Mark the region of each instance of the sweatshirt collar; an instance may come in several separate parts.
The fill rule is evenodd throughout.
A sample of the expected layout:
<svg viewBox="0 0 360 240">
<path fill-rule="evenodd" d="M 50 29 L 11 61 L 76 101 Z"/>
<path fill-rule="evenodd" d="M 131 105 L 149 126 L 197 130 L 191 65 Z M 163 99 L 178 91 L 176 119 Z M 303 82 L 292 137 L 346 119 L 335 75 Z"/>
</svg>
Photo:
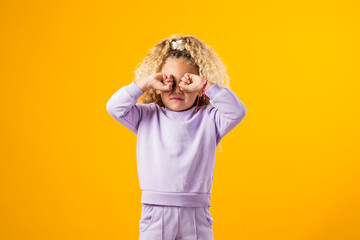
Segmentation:
<svg viewBox="0 0 360 240">
<path fill-rule="evenodd" d="M 173 120 L 181 121 L 185 121 L 190 119 L 193 115 L 195 111 L 195 107 L 190 107 L 192 108 L 182 111 L 174 111 L 168 108 L 164 107 L 163 106 L 164 113 L 167 117 Z"/>
</svg>

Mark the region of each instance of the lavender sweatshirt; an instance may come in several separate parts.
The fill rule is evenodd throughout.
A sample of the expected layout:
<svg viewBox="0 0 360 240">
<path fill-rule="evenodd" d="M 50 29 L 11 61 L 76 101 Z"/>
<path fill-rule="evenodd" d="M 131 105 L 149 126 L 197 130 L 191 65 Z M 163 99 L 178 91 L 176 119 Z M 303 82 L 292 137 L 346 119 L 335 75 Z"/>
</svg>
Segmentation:
<svg viewBox="0 0 360 240">
<path fill-rule="evenodd" d="M 215 163 L 216 147 L 224 136 L 242 121 L 246 114 L 246 107 L 232 90 L 214 83 L 205 93 L 210 99 L 210 105 L 198 107 L 197 114 L 194 107 L 188 110 L 177 112 L 161 106 L 155 103 L 143 104 L 137 104 L 137 99 L 145 93 L 134 82 L 121 88 L 111 96 L 107 103 L 106 108 L 110 116 L 137 135 L 136 155 L 137 159 L 137 168 L 139 181 L 142 192 L 141 203 L 176 206 L 188 206 L 193 207 L 210 206 L 214 168 Z"/>
</svg>

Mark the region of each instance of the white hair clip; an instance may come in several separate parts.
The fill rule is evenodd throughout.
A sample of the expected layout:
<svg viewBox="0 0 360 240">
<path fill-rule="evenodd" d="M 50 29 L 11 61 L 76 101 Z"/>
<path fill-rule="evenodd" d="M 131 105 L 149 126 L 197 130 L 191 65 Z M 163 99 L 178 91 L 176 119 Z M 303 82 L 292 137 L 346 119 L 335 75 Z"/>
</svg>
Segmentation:
<svg viewBox="0 0 360 240">
<path fill-rule="evenodd" d="M 171 42 L 171 48 L 175 50 L 177 49 L 180 50 L 184 50 L 185 46 L 184 45 L 185 40 L 181 39 L 174 41 Z"/>
</svg>

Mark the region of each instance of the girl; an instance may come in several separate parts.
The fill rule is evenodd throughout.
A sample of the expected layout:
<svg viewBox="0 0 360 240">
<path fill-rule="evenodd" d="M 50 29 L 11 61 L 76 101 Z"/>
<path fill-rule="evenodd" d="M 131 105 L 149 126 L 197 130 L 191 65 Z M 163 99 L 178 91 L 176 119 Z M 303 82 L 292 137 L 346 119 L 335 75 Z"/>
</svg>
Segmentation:
<svg viewBox="0 0 360 240">
<path fill-rule="evenodd" d="M 213 239 L 213 220 L 212 215 L 209 211 L 215 161 L 216 149 L 223 137 L 243 120 L 246 114 L 246 108 L 233 91 L 223 85 L 227 79 L 226 68 L 214 51 L 202 41 L 191 35 L 182 36 L 172 35 L 155 46 L 145 58 L 139 68 L 135 71 L 136 79 L 128 85 L 121 88 L 111 96 L 106 106 L 108 113 L 117 121 L 137 135 L 137 167 L 140 186 L 142 193 L 141 199 L 142 207 L 141 217 L 139 221 L 139 240 Z M 141 96 L 141 103 L 136 103 Z"/>
</svg>

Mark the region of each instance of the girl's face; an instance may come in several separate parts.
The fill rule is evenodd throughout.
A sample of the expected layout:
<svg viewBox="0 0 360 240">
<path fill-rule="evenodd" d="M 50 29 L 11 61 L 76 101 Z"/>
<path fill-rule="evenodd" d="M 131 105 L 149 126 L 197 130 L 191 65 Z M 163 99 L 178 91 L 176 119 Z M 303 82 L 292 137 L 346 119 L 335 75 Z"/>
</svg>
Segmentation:
<svg viewBox="0 0 360 240">
<path fill-rule="evenodd" d="M 167 75 L 172 74 L 174 83 L 173 84 L 173 89 L 170 91 L 162 91 L 156 90 L 157 94 L 160 94 L 162 101 L 166 107 L 166 108 L 170 109 L 174 111 L 182 111 L 190 109 L 194 103 L 198 93 L 196 92 L 192 92 L 190 93 L 181 91 L 178 85 L 185 73 L 189 73 L 199 75 L 199 73 L 196 66 L 192 65 L 188 63 L 182 58 L 178 59 L 172 58 L 168 58 L 162 68 L 161 72 L 167 74 Z M 179 98 L 182 100 L 175 99 L 173 98 Z"/>
</svg>

